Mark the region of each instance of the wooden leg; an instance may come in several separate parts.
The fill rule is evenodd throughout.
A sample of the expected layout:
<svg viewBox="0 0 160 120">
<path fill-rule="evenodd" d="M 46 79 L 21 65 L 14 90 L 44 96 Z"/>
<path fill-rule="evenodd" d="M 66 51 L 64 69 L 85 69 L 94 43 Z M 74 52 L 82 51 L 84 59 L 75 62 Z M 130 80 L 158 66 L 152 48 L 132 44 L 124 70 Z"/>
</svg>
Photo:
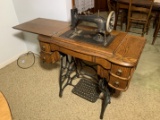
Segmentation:
<svg viewBox="0 0 160 120">
<path fill-rule="evenodd" d="M 153 37 L 152 45 L 154 45 L 156 38 L 157 37 Z"/>
<path fill-rule="evenodd" d="M 156 38 L 160 28 L 160 24 L 157 26 L 156 26 L 153 36 L 152 46 L 153 45 L 154 45 Z"/>
<path fill-rule="evenodd" d="M 144 26 L 144 28 L 142 30 L 142 37 L 143 37 L 147 30 L 147 22 Z"/>
<path fill-rule="evenodd" d="M 131 21 L 127 20 L 127 25 L 126 32 L 129 32 L 130 27 L 131 25 L 130 26 L 130 22 Z"/>
<path fill-rule="evenodd" d="M 114 29 L 115 30 L 116 30 L 118 19 L 119 12 L 118 14 L 117 12 L 116 17 Z"/>
</svg>

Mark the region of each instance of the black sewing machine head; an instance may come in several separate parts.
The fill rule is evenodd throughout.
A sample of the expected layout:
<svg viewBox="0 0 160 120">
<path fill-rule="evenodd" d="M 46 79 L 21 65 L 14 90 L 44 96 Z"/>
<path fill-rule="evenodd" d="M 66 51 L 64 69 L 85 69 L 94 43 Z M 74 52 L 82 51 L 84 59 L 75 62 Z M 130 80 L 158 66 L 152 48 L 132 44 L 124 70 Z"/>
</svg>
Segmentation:
<svg viewBox="0 0 160 120">
<path fill-rule="evenodd" d="M 75 9 L 72 9 L 71 12 L 71 25 L 73 28 L 77 28 L 76 27 L 80 21 L 86 21 L 91 22 L 97 24 L 99 34 L 100 33 L 105 33 L 106 31 L 106 22 L 104 18 L 100 16 L 92 15 L 78 15 L 78 11 L 75 7 Z"/>
<path fill-rule="evenodd" d="M 88 42 L 93 43 L 100 45 L 105 46 L 109 45 L 114 38 L 114 36 L 111 36 L 110 33 L 113 30 L 115 21 L 115 12 L 112 11 L 108 16 L 107 21 L 102 17 L 101 16 L 93 15 L 80 15 L 79 16 L 78 11 L 75 7 L 74 9 L 71 9 L 71 25 L 72 29 L 61 36 L 63 36 L 77 40 L 80 40 Z M 81 21 L 85 21 L 96 24 L 96 27 L 93 27 L 95 28 L 91 30 L 81 29 L 82 27 L 80 29 L 79 25 Z"/>
</svg>

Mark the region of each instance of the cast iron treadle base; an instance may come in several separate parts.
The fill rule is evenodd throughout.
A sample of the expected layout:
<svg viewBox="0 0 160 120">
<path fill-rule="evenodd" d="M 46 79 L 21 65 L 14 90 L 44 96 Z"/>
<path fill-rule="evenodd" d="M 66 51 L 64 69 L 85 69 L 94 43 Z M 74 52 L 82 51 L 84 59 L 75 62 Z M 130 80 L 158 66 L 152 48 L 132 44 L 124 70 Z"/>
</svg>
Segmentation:
<svg viewBox="0 0 160 120">
<path fill-rule="evenodd" d="M 84 79 L 80 79 L 80 80 L 77 84 L 77 86 L 76 84 L 72 91 L 73 93 L 91 102 L 96 102 L 96 101 L 99 97 L 100 91 L 98 86 L 99 85 L 94 83 L 90 80 L 89 80 L 82 78 Z"/>
</svg>

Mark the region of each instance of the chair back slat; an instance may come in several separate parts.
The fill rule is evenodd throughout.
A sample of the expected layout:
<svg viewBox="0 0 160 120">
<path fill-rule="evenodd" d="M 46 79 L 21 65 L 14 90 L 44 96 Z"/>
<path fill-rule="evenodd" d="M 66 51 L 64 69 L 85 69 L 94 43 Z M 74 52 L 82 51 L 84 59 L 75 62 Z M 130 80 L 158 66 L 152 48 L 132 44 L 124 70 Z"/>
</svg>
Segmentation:
<svg viewBox="0 0 160 120">
<path fill-rule="evenodd" d="M 144 26 L 142 32 L 142 37 L 146 31 L 149 31 L 145 29 L 149 29 L 146 27 L 150 24 L 148 24 L 150 20 L 150 16 L 151 14 L 152 8 L 154 1 L 155 0 L 145 0 L 145 5 L 137 5 L 133 4 L 133 0 L 130 0 L 129 5 L 128 16 L 127 29 L 126 31 L 128 32 L 131 26 L 131 23 L 134 19 L 134 23 L 144 23 Z M 137 17 L 136 15 L 137 13 Z"/>
</svg>

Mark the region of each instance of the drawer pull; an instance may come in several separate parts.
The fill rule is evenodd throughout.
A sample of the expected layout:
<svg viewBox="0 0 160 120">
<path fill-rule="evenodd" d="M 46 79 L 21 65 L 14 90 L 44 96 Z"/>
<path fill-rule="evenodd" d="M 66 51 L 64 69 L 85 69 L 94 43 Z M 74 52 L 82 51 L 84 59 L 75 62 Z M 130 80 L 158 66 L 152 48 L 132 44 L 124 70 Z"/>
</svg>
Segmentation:
<svg viewBox="0 0 160 120">
<path fill-rule="evenodd" d="M 44 60 L 47 58 L 43 57 L 43 61 Z"/>
<path fill-rule="evenodd" d="M 120 69 L 118 69 L 116 73 L 116 75 L 121 76 L 122 74 L 122 70 Z"/>
<path fill-rule="evenodd" d="M 44 46 L 42 46 L 42 50 L 45 51 L 46 47 Z"/>
<path fill-rule="evenodd" d="M 114 84 L 116 87 L 119 87 L 119 81 L 115 81 Z"/>
</svg>

